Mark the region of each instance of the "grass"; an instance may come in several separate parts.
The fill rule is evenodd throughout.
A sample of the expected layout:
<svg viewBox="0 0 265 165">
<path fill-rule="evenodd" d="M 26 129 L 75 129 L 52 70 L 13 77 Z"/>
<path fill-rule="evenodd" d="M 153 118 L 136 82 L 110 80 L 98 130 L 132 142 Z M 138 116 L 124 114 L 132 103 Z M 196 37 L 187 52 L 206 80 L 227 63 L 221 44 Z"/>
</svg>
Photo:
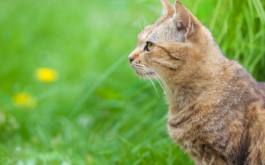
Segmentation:
<svg viewBox="0 0 265 165">
<path fill-rule="evenodd" d="M 136 45 L 138 33 L 143 29 L 145 24 L 152 24 L 161 14 L 161 5 L 159 1 L 143 0 L 130 1 L 118 0 L 109 1 L 69 0 L 50 0 L 42 1 L 26 0 L 22 1 L 16 0 L 0 0 L 0 96 L 0 164 L 38 165 L 99 164 L 130 164 L 134 165 L 155 164 L 186 164 L 194 164 L 191 160 L 169 136 L 166 129 L 167 109 L 162 90 L 158 90 L 158 97 L 150 83 L 140 80 L 128 64 L 127 57 Z M 187 0 L 183 2 L 212 32 L 227 57 L 240 61 L 259 81 L 265 81 L 265 47 L 265 13 L 264 9 L 265 5 L 262 0 L 216 0 Z M 43 67 L 49 67 L 57 71 L 59 76 L 56 82 L 46 83 L 39 81 L 35 75 L 36 70 Z M 20 93 L 29 93 L 37 102 L 36 107 L 18 106 L 14 105 L 14 97 Z"/>
</svg>

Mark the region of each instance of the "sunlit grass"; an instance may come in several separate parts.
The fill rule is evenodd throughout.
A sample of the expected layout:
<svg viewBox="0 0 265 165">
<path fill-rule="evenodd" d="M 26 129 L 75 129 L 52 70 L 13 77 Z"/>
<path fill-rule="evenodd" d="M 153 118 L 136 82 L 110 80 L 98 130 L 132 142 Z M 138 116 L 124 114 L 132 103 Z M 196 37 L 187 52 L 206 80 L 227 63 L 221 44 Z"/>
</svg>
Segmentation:
<svg viewBox="0 0 265 165">
<path fill-rule="evenodd" d="M 158 88 L 159 97 L 149 82 L 139 80 L 129 65 L 127 58 L 130 52 L 136 46 L 137 36 L 145 24 L 152 24 L 161 15 L 161 6 L 160 1 L 143 0 L 129 1 L 120 0 L 106 1 L 90 1 L 80 0 L 52 1 L 14 0 L 10 1 L 0 0 L 0 61 L 1 66 L 0 75 L 1 79 L 0 84 L 0 164 L 53 164 L 57 165 L 78 164 L 166 164 L 170 165 L 193 164 L 189 158 L 173 141 L 169 136 L 166 129 L 167 109 L 162 90 Z M 265 25 L 264 2 L 260 0 L 248 0 L 244 1 L 236 0 L 186 0 L 182 2 L 210 29 L 226 55 L 230 58 L 238 60 L 259 80 L 265 80 L 264 64 Z M 30 98 L 34 98 L 35 106 L 27 107 Z"/>
</svg>

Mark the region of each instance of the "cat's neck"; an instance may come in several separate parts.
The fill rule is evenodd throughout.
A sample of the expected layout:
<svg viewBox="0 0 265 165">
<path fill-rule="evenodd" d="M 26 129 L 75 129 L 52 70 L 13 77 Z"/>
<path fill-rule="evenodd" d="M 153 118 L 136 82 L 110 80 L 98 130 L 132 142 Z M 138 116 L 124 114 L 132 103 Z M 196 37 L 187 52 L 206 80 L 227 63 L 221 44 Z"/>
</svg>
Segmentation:
<svg viewBox="0 0 265 165">
<path fill-rule="evenodd" d="M 164 78 L 169 90 L 165 90 L 167 96 L 168 102 L 170 107 L 174 107 L 174 109 L 178 109 L 180 110 L 188 106 L 198 99 L 202 97 L 209 96 L 216 91 L 216 84 L 219 83 L 221 79 L 224 79 L 223 74 L 224 66 L 228 66 L 230 61 L 223 55 L 221 51 L 219 47 L 214 49 L 214 56 L 212 51 L 208 51 L 209 55 L 209 57 L 201 67 L 195 69 L 191 72 L 183 72 L 182 74 L 174 73 Z M 218 51 L 215 50 L 219 49 Z M 175 71 L 178 72 L 178 70 Z"/>
</svg>

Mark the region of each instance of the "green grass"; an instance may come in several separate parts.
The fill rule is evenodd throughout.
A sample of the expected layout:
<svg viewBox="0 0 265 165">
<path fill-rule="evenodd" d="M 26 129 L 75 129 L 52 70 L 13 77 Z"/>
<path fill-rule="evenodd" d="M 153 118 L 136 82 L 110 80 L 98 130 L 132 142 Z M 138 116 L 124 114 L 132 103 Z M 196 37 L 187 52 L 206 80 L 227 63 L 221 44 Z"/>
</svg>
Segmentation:
<svg viewBox="0 0 265 165">
<path fill-rule="evenodd" d="M 130 67 L 127 57 L 136 45 L 138 33 L 143 29 L 145 24 L 152 24 L 161 14 L 161 5 L 159 1 L 145 0 L 128 1 L 120 0 L 105 1 L 79 0 L 47 0 L 43 1 L 27 0 L 0 0 L 0 144 L 0 164 L 49 165 L 115 164 L 120 165 L 126 164 L 139 165 L 150 164 L 187 165 L 193 163 L 190 159 L 169 136 L 166 129 L 167 109 L 162 90 L 158 91 L 159 97 L 149 82 L 140 80 Z M 260 81 L 265 80 L 265 20 L 264 1 L 260 0 L 183 0 L 184 4 L 210 29 L 224 52 L 229 58 L 238 60 Z M 50 83 L 44 83 L 37 80 L 34 73 L 40 67 L 49 67 L 55 69 L 59 75 L 58 81 Z M 21 92 L 29 93 L 38 101 L 35 108 L 18 107 L 14 105 L 13 98 L 16 94 Z"/>
</svg>

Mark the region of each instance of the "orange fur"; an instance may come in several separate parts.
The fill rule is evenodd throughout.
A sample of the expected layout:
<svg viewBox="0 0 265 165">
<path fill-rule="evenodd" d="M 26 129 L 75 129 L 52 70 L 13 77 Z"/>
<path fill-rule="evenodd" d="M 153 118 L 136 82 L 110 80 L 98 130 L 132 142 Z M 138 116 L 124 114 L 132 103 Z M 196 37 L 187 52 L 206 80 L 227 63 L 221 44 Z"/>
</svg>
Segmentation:
<svg viewBox="0 0 265 165">
<path fill-rule="evenodd" d="M 163 0 L 164 7 L 168 10 L 167 14 L 162 17 L 153 25 L 148 27 L 139 35 L 139 39 L 137 47 L 133 53 L 129 56 L 133 68 L 137 71 L 138 75 L 143 78 L 147 77 L 162 80 L 165 86 L 169 108 L 168 130 L 171 137 L 188 152 L 198 165 L 210 164 L 245 165 L 261 165 L 265 163 L 265 84 L 257 82 L 237 61 L 230 60 L 225 57 L 212 36 L 211 32 L 187 9 L 177 0 L 175 6 L 170 6 L 166 0 Z M 151 51 L 146 48 L 146 42 L 151 42 L 156 45 Z M 172 14 L 172 7 L 177 11 Z"/>
</svg>

